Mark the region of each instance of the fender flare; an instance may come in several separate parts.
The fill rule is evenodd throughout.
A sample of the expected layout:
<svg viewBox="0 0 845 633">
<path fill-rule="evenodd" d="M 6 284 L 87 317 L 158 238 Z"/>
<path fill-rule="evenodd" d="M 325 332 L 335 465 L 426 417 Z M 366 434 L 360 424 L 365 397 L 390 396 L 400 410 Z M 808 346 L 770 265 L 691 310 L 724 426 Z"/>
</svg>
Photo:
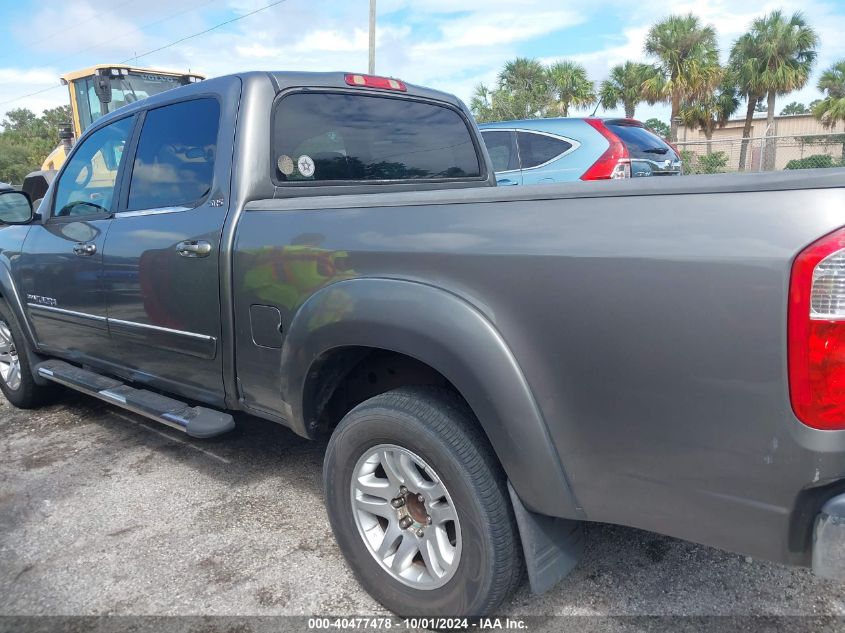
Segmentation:
<svg viewBox="0 0 845 633">
<path fill-rule="evenodd" d="M 348 346 L 361 346 L 388 350 L 407 355 L 429 365 L 447 378 L 467 401 L 479 420 L 511 483 L 526 507 L 538 513 L 569 518 L 583 517 L 549 434 L 545 421 L 519 365 L 497 329 L 479 310 L 455 294 L 418 282 L 379 278 L 360 278 L 331 284 L 312 295 L 294 315 L 286 336 L 282 352 L 282 397 L 290 404 L 292 429 L 301 435 L 308 436 L 308 425 L 303 413 L 306 382 L 313 363 L 331 349 Z"/>
<path fill-rule="evenodd" d="M 30 322 L 26 317 L 25 308 L 20 294 L 11 274 L 7 258 L 4 256 L 0 256 L 0 296 L 8 306 L 32 349 L 35 349 L 36 338 Z"/>
<path fill-rule="evenodd" d="M 0 257 L 0 300 L 6 304 L 11 312 L 11 316 L 15 319 L 23 334 L 28 341 L 24 351 L 27 356 L 35 383 L 43 386 L 50 383 L 35 372 L 35 366 L 44 359 L 36 352 L 36 338 L 31 324 L 27 318 L 22 300 L 9 268 L 8 260 L 4 255 Z"/>
</svg>

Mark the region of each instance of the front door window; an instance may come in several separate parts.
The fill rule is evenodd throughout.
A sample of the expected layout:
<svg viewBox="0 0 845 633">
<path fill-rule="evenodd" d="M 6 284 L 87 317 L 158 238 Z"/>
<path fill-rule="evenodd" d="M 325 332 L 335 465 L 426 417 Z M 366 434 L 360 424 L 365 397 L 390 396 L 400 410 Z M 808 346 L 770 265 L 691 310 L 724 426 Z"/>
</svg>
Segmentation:
<svg viewBox="0 0 845 633">
<path fill-rule="evenodd" d="M 53 217 L 73 217 L 88 216 L 112 212 L 115 201 L 115 186 L 117 177 L 123 158 L 124 148 L 132 127 L 133 117 L 128 117 L 101 128 L 85 139 L 72 155 L 59 178 L 56 191 L 53 209 Z"/>
</svg>

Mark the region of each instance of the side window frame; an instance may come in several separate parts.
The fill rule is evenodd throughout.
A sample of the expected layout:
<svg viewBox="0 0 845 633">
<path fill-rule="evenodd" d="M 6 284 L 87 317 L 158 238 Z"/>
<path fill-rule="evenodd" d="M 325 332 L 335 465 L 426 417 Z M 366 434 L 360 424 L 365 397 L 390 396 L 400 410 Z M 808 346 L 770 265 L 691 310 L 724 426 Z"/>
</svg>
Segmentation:
<svg viewBox="0 0 845 633">
<path fill-rule="evenodd" d="M 93 124 L 75 144 L 55 178 L 55 184 L 52 188 L 49 210 L 44 222 L 56 223 L 102 219 L 114 216 L 121 208 L 121 195 L 129 160 L 130 152 L 134 152 L 133 142 L 137 133 L 139 118 L 136 111 L 121 117 L 111 120 L 104 124 Z M 126 119 L 134 119 L 131 124 L 115 180 L 114 191 L 109 211 L 89 214 L 84 216 L 56 216 L 56 210 L 57 194 L 60 181 L 64 176 L 68 167 L 82 145 L 96 132 Z"/>
<path fill-rule="evenodd" d="M 380 90 L 371 90 L 348 88 L 308 88 L 294 87 L 279 92 L 273 100 L 271 107 L 269 131 L 269 161 L 272 184 L 276 187 L 287 188 L 354 187 L 380 187 L 397 185 L 478 182 L 485 182 L 490 176 L 481 149 L 481 135 L 462 109 L 449 103 L 418 96 L 400 95 Z M 288 95 L 303 94 L 339 94 L 357 96 L 367 96 L 417 102 L 445 108 L 457 114 L 466 127 L 474 148 L 479 167 L 479 177 L 459 178 L 380 180 L 323 180 L 281 181 L 276 178 L 275 170 L 272 166 L 276 164 L 275 143 L 275 125 L 279 105 Z"/>
<path fill-rule="evenodd" d="M 543 168 L 577 150 L 582 144 L 575 139 L 558 134 L 531 129 L 519 128 L 514 130 L 520 162 L 520 170 L 525 171 Z M 538 165 L 527 167 L 523 165 L 522 157 L 523 153 L 519 138 L 520 133 L 545 136 L 568 143 L 571 146 L 566 150 L 556 155 L 550 159 Z"/>
<path fill-rule="evenodd" d="M 173 206 L 133 210 L 128 210 L 128 203 L 132 172 L 134 168 L 139 142 L 148 113 L 152 111 L 183 103 L 207 99 L 213 99 L 217 102 L 219 110 L 216 134 L 216 146 L 219 145 L 224 113 L 223 103 L 219 95 L 215 93 L 202 93 L 167 102 L 167 103 L 145 108 L 139 111 L 129 148 L 131 152 L 124 166 L 126 177 L 122 179 L 118 203 L 118 208 L 114 215 L 121 217 L 127 217 L 173 213 L 179 213 L 199 208 L 206 204 L 214 191 L 218 161 L 218 152 L 215 148 L 215 161 L 213 166 L 211 186 L 205 196 L 192 202 L 190 206 Z"/>
</svg>

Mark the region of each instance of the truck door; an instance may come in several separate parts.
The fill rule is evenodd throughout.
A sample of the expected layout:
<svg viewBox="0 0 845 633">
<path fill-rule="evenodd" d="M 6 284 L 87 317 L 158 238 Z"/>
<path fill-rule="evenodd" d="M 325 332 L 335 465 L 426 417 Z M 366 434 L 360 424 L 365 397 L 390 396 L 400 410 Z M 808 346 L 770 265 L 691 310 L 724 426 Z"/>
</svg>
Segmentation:
<svg viewBox="0 0 845 633">
<path fill-rule="evenodd" d="M 81 361 L 102 356 L 109 343 L 106 319 L 106 307 L 101 279 L 103 246 L 117 200 L 118 181 L 125 164 L 124 149 L 133 128 L 135 117 L 129 116 L 101 128 L 80 143 L 58 177 L 52 197 L 42 204 L 40 211 L 48 214 L 44 222 L 33 224 L 24 243 L 19 270 L 21 292 L 39 344 L 48 351 Z"/>
<path fill-rule="evenodd" d="M 103 273 L 113 360 L 124 368 L 134 381 L 147 383 L 196 400 L 218 405 L 224 400 L 220 346 L 219 255 L 222 230 L 228 208 L 230 160 L 216 160 L 223 144 L 231 157 L 232 140 L 221 143 L 217 136 L 221 115 L 220 101 L 214 97 L 203 97 L 169 104 L 147 111 L 143 117 L 135 155 L 131 158 L 122 194 L 125 203 L 114 217 L 104 248 Z"/>
</svg>

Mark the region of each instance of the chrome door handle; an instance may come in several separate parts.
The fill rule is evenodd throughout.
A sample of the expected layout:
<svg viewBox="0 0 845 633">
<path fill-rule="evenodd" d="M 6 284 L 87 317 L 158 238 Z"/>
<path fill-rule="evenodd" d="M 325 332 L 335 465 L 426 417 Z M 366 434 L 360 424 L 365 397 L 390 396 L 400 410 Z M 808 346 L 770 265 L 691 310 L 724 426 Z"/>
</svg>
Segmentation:
<svg viewBox="0 0 845 633">
<path fill-rule="evenodd" d="M 176 245 L 176 249 L 181 256 L 190 258 L 205 257 L 209 255 L 212 249 L 211 244 L 205 241 L 187 240 L 181 242 Z"/>
<path fill-rule="evenodd" d="M 74 253 L 79 256 L 90 256 L 95 254 L 97 249 L 95 244 L 91 243 L 77 243 L 73 248 Z"/>
</svg>

